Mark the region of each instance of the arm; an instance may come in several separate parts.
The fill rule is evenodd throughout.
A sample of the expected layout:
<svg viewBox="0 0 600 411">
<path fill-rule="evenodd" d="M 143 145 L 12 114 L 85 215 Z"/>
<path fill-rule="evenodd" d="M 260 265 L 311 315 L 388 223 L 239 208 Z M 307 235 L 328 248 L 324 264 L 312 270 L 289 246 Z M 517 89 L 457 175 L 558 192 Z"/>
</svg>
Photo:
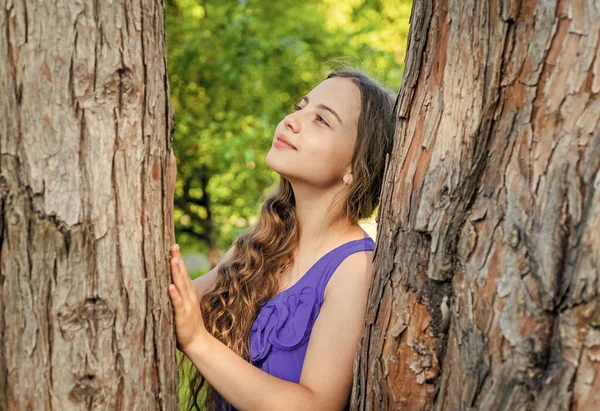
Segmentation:
<svg viewBox="0 0 600 411">
<path fill-rule="evenodd" d="M 212 287 L 216 281 L 218 269 L 223 261 L 229 258 L 233 251 L 233 247 L 231 247 L 221 259 L 217 265 L 212 269 L 208 272 L 192 280 L 196 288 L 196 292 L 199 300 L 200 300 L 204 292 Z"/>
<path fill-rule="evenodd" d="M 202 340 L 197 340 L 189 346 L 185 353 L 214 388 L 235 407 L 241 409 L 268 411 L 284 409 L 289 410 L 329 410 L 342 409 L 346 403 L 351 389 L 353 370 L 353 363 L 363 329 L 367 295 L 372 279 L 372 252 L 351 254 L 341 263 L 332 277 L 327 288 L 327 296 L 312 330 L 300 380 L 298 384 L 274 377 L 244 360 L 222 343 L 211 335 Z"/>
</svg>

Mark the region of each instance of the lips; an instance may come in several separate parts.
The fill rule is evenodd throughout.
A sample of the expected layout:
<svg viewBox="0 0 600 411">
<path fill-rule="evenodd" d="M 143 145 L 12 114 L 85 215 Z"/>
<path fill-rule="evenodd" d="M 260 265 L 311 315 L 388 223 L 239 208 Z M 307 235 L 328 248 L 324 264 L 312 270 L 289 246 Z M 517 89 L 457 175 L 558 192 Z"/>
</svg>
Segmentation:
<svg viewBox="0 0 600 411">
<path fill-rule="evenodd" d="M 297 149 L 286 137 L 282 135 L 279 135 L 275 138 L 280 141 L 283 142 L 288 145 L 295 149 Z"/>
</svg>

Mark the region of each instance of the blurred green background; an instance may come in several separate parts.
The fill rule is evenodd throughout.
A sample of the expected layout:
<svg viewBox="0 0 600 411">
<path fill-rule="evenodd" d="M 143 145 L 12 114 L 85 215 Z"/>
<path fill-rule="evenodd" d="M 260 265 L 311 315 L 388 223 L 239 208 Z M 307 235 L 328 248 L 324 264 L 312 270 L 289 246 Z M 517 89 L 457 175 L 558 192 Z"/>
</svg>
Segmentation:
<svg viewBox="0 0 600 411">
<path fill-rule="evenodd" d="M 266 166 L 265 157 L 271 146 L 275 127 L 296 102 L 332 70 L 346 63 L 365 71 L 395 92 L 399 91 L 409 27 L 411 0 L 330 0 L 274 1 L 228 0 L 210 1 L 188 0 L 167 0 L 166 25 L 169 79 L 176 124 L 173 146 L 178 166 L 178 176 L 175 194 L 175 236 L 194 279 L 214 265 L 223 251 L 230 247 L 234 238 L 255 221 L 263 196 L 277 185 L 278 175 Z M 185 396 L 186 378 L 182 378 L 180 395 Z"/>
</svg>

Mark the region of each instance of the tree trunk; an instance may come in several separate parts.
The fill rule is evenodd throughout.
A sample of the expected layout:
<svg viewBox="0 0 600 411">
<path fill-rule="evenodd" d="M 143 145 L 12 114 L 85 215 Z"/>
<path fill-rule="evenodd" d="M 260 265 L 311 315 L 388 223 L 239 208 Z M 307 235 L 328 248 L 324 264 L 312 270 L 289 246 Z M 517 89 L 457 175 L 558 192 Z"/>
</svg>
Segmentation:
<svg viewBox="0 0 600 411">
<path fill-rule="evenodd" d="M 376 277 L 370 292 L 365 331 L 356 360 L 352 402 L 353 410 L 600 410 L 600 172 L 600 8 L 595 0 L 535 1 L 414 1 L 404 77 L 397 104 L 397 138 L 385 179 L 375 255 Z"/>
<path fill-rule="evenodd" d="M 0 0 L 0 195 L 0 409 L 5 410 L 174 410 L 178 408 L 173 313 L 166 289 L 171 280 L 167 254 L 172 243 L 172 204 L 168 196 L 169 155 L 173 125 L 166 69 L 164 21 L 164 5 L 149 1 L 64 1 Z"/>
</svg>

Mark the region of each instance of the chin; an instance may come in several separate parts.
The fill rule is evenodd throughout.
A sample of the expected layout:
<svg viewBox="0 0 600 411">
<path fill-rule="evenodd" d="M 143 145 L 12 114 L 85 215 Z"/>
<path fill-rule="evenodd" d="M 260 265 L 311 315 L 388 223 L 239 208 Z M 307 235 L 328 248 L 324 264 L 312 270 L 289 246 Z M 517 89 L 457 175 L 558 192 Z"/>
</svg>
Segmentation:
<svg viewBox="0 0 600 411">
<path fill-rule="evenodd" d="M 266 165 L 271 169 L 281 176 L 284 177 L 289 174 L 289 162 L 277 155 L 277 149 L 272 148 L 267 154 L 265 161 Z"/>
<path fill-rule="evenodd" d="M 278 165 L 276 148 L 272 147 L 271 147 L 270 151 L 267 154 L 265 158 L 265 162 L 268 167 L 279 173 L 279 165 Z"/>
</svg>

